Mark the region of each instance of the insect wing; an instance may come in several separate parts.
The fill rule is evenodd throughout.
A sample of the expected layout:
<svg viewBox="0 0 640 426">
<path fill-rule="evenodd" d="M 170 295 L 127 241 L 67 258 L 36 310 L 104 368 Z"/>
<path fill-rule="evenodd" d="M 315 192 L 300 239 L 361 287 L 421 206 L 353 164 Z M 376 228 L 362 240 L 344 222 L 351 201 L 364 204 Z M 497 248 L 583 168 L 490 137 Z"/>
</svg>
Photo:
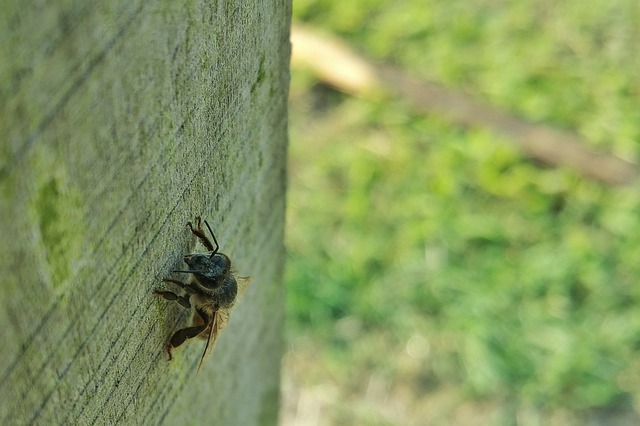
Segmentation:
<svg viewBox="0 0 640 426">
<path fill-rule="evenodd" d="M 206 359 L 210 356 L 221 331 L 227 324 L 229 320 L 229 311 L 226 309 L 220 309 L 214 313 L 213 321 L 210 327 L 210 330 L 206 345 L 201 358 L 198 369 L 198 374 L 201 369 Z"/>
<path fill-rule="evenodd" d="M 211 354 L 221 331 L 228 323 L 230 316 L 229 309 L 220 308 L 214 313 L 214 317 L 210 328 L 205 331 L 209 331 L 206 345 L 199 364 L 198 373 L 206 360 Z M 251 280 L 251 277 L 236 277 L 238 288 L 238 296 L 242 295 L 248 286 Z"/>
<path fill-rule="evenodd" d="M 244 292 L 248 286 L 251 281 L 251 277 L 237 277 L 236 275 L 236 278 L 238 289 L 237 297 L 241 296 Z"/>
</svg>

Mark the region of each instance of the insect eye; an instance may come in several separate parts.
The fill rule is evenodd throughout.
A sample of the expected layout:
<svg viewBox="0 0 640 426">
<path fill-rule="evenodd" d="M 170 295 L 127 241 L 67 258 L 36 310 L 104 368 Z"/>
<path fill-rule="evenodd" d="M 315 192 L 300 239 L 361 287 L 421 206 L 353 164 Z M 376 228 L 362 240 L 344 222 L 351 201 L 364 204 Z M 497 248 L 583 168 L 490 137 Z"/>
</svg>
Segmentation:
<svg viewBox="0 0 640 426">
<path fill-rule="evenodd" d="M 214 254 L 210 259 L 212 260 L 215 265 L 225 270 L 229 267 L 229 261 L 227 257 L 223 255 L 218 254 Z"/>
</svg>

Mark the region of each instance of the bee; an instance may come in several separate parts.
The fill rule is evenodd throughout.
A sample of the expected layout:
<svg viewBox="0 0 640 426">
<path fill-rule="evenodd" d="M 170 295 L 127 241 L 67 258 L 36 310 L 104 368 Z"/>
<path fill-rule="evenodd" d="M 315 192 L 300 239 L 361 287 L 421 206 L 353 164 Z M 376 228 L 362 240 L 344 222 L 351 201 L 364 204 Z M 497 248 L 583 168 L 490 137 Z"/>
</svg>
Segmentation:
<svg viewBox="0 0 640 426">
<path fill-rule="evenodd" d="M 172 357 L 172 349 L 181 345 L 188 339 L 198 337 L 207 341 L 206 345 L 199 363 L 198 372 L 210 354 L 221 331 L 226 325 L 229 319 L 229 310 L 234 304 L 239 292 L 243 291 L 249 281 L 249 277 L 238 277 L 233 273 L 230 259 L 226 254 L 219 252 L 219 245 L 214 234 L 206 220 L 204 222 L 210 233 L 214 243 L 206 236 L 202 228 L 202 219 L 198 216 L 195 221 L 195 229 L 190 221 L 187 225 L 193 234 L 197 237 L 208 251 L 204 253 L 193 253 L 183 256 L 188 269 L 173 270 L 172 272 L 190 274 L 186 281 L 170 278 L 163 278 L 164 282 L 176 284 L 186 292 L 183 296 L 170 291 L 154 290 L 154 294 L 162 297 L 167 300 L 176 301 L 180 306 L 189 309 L 193 306 L 195 310 L 191 326 L 176 331 L 170 339 L 167 348 L 170 361 Z"/>
</svg>

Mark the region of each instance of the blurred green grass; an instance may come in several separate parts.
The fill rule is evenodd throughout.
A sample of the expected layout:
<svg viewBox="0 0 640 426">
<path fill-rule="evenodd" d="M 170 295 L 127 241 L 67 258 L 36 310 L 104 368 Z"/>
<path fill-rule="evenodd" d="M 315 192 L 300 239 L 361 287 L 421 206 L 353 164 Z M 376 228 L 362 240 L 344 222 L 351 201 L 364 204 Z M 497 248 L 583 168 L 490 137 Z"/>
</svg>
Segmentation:
<svg viewBox="0 0 640 426">
<path fill-rule="evenodd" d="M 483 129 L 461 129 L 439 117 L 418 114 L 400 100 L 379 102 L 348 97 L 323 86 L 299 69 L 292 74 L 290 172 L 287 238 L 288 337 L 295 360 L 305 371 L 300 387 L 329 381 L 338 388 L 332 414 L 327 414 L 326 424 L 420 424 L 428 416 L 433 424 L 465 424 L 458 413 L 466 407 L 476 414 L 493 407 L 484 424 L 539 424 L 570 424 L 596 411 L 638 411 L 640 400 L 640 196 L 638 187 L 608 188 L 565 170 L 542 167 Z M 294 2 L 294 18 L 336 34 L 370 57 L 399 65 L 414 74 L 463 89 L 526 118 L 577 130 L 592 146 L 637 161 L 640 137 L 640 7 L 635 0 L 577 2 L 503 1 L 301 1 Z M 454 394 L 442 409 L 423 410 L 444 389 Z M 380 400 L 400 405 L 395 414 L 379 415 Z M 381 396 L 371 396 L 372 381 L 381 384 Z"/>
</svg>

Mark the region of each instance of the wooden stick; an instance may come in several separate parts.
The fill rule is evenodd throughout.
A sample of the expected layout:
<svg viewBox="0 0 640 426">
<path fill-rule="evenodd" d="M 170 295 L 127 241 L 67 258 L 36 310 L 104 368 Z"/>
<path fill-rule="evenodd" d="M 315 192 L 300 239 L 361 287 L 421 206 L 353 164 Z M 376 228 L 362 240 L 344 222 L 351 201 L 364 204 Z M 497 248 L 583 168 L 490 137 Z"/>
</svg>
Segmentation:
<svg viewBox="0 0 640 426">
<path fill-rule="evenodd" d="M 640 174 L 637 165 L 611 155 L 590 149 L 585 141 L 574 132 L 559 129 L 543 124 L 535 124 L 479 101 L 466 94 L 435 83 L 420 80 L 395 67 L 375 64 L 355 52 L 342 41 L 318 33 L 308 28 L 295 24 L 292 28 L 292 65 L 311 69 L 319 79 L 341 91 L 363 97 L 401 97 L 426 113 L 440 114 L 463 126 L 488 128 L 515 144 L 527 155 L 552 166 L 572 168 L 585 176 L 610 185 L 624 185 L 633 183 Z"/>
</svg>

